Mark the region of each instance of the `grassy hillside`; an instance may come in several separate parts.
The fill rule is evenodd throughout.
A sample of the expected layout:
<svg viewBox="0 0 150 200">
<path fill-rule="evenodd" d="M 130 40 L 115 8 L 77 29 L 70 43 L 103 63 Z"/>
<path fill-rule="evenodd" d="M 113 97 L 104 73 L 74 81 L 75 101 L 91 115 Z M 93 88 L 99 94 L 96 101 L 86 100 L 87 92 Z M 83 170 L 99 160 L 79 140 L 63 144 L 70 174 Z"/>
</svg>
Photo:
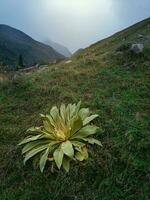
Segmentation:
<svg viewBox="0 0 150 200">
<path fill-rule="evenodd" d="M 52 48 L 51 47 L 36 41 L 24 33 L 18 30 L 8 26 L 4 25 L 0 25 L 0 62 L 4 63 L 6 65 L 12 66 L 16 66 L 18 63 L 19 55 L 22 55 L 24 63 L 24 65 L 28 65 L 30 66 L 36 63 L 41 64 L 46 63 L 50 63 L 56 60 L 59 60 L 64 59 L 64 56 L 58 53 Z"/>
<path fill-rule="evenodd" d="M 98 60 L 100 64 L 106 66 L 106 65 L 115 64 L 119 65 L 128 66 L 129 67 L 134 65 L 132 64 L 145 64 L 146 66 L 146 62 L 150 60 L 149 56 L 150 54 L 150 24 L 150 18 L 147 19 L 132 26 L 118 33 L 117 33 L 110 37 L 94 44 L 78 55 L 77 58 L 88 62 L 92 61 L 93 62 Z M 140 56 L 136 56 L 132 54 L 131 54 L 129 50 L 132 44 L 134 44 L 135 43 L 140 43 L 144 44 L 145 47 L 144 54 Z"/>
<path fill-rule="evenodd" d="M 150 35 L 149 26 L 149 19 L 127 30 L 117 34 L 86 49 L 83 53 L 72 58 L 72 63 L 67 64 L 64 62 L 41 69 L 34 73 L 22 74 L 18 74 L 14 80 L 6 80 L 1 83 L 0 88 L 0 175 L 0 199 L 5 200 L 89 200 L 150 200 L 150 189 L 149 178 L 150 154 L 149 122 L 150 118 L 149 113 L 149 87 L 150 63 L 147 55 L 150 49 L 149 40 L 145 42 L 146 47 L 142 55 L 134 56 L 127 52 L 123 52 L 125 60 L 117 60 L 116 49 L 122 44 L 121 39 L 125 35 L 129 35 L 125 42 L 130 42 L 137 39 L 137 34 Z M 57 170 L 53 175 L 50 171 L 50 166 L 47 164 L 44 174 L 40 173 L 39 169 L 30 162 L 24 167 L 21 154 L 21 149 L 16 146 L 19 141 L 27 135 L 26 129 L 33 125 L 39 125 L 40 122 L 38 117 L 39 113 L 47 113 L 53 104 L 76 102 L 82 99 L 82 104 L 89 107 L 101 116 L 94 122 L 104 130 L 97 134 L 97 138 L 101 140 L 103 144 L 103 148 L 96 146 L 90 149 L 90 159 L 86 162 L 82 164 L 74 164 L 71 169 L 70 173 L 66 174 L 63 170 L 59 172 Z M 134 68 L 132 65 L 133 61 L 135 64 Z"/>
</svg>

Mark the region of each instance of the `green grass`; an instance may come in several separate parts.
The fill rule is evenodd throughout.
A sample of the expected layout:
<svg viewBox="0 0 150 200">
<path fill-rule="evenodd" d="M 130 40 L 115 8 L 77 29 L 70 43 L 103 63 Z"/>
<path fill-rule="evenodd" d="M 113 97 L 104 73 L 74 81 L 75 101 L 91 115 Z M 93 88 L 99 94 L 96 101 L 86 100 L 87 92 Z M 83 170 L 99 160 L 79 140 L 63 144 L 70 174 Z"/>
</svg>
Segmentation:
<svg viewBox="0 0 150 200">
<path fill-rule="evenodd" d="M 0 147 L 1 151 L 0 164 L 1 188 L 0 192 L 2 200 L 6 199 L 11 200 L 19 199 L 24 200 L 30 200 L 39 199 L 43 200 L 50 199 L 104 199 L 102 200 L 123 199 L 147 200 L 150 198 L 148 181 L 149 177 L 148 173 L 150 156 L 149 155 L 148 113 L 149 105 L 149 87 L 148 73 L 147 69 L 139 68 L 134 71 L 125 69 L 121 67 L 109 67 L 105 68 L 97 66 L 82 68 L 78 66 L 66 69 L 66 67 L 58 68 L 50 68 L 46 71 L 34 73 L 29 75 L 21 75 L 12 83 L 8 83 L 1 90 L 0 106 L 1 114 Z M 21 149 L 16 146 L 19 141 L 26 135 L 25 131 L 29 127 L 40 123 L 38 114 L 48 112 L 52 105 L 62 103 L 77 102 L 80 98 L 84 105 L 99 113 L 100 117 L 95 123 L 103 128 L 103 133 L 96 136 L 103 141 L 103 148 L 94 147 L 91 151 L 90 160 L 82 165 L 77 164 L 71 168 L 69 175 L 62 171 L 51 174 L 49 164 L 44 174 L 40 174 L 39 169 L 33 167 L 31 161 L 24 167 L 22 162 Z"/>
<path fill-rule="evenodd" d="M 17 75 L 16 79 L 12 81 L 8 80 L 0 84 L 0 200 L 104 200 L 150 200 L 150 173 L 149 169 L 150 163 L 150 148 L 149 125 L 150 118 L 149 113 L 149 87 L 150 83 L 149 79 L 150 69 L 143 63 L 148 62 L 149 67 L 149 60 L 142 60 L 143 58 L 137 58 L 139 63 L 134 69 L 117 64 L 115 60 L 106 60 L 106 64 L 100 54 L 95 49 L 97 56 L 92 55 L 94 60 L 89 63 L 82 63 L 82 55 L 73 58 L 73 62 L 69 64 L 62 63 L 51 66 L 47 69 L 27 74 Z M 99 119 L 95 119 L 95 124 L 102 128 L 102 133 L 98 133 L 96 137 L 101 140 L 103 144 L 103 148 L 95 146 L 90 148 L 90 156 L 89 160 L 81 164 L 76 163 L 72 165 L 70 173 L 66 174 L 63 170 L 51 173 L 49 164 L 47 164 L 44 174 L 41 174 L 38 167 L 29 162 L 24 166 L 20 148 L 16 145 L 27 135 L 26 130 L 31 126 L 40 124 L 38 113 L 47 113 L 54 104 L 59 105 L 63 102 L 67 104 L 80 101 L 81 99 L 83 106 L 87 106 L 100 115 Z M 85 53 L 92 50 L 95 46 L 86 49 Z"/>
</svg>

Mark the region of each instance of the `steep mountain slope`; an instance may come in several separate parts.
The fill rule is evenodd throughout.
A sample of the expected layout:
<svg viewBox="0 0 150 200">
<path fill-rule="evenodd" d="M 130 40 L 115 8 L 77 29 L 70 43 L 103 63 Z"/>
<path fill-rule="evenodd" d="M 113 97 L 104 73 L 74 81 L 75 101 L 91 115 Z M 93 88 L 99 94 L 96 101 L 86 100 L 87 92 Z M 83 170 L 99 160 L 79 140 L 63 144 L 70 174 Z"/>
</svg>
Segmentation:
<svg viewBox="0 0 150 200">
<path fill-rule="evenodd" d="M 109 38 L 97 43 L 86 49 L 79 55 L 73 57 L 71 63 L 62 62 L 55 65 L 51 65 L 47 68 L 42 68 L 35 72 L 26 74 L 22 73 L 9 80 L 3 81 L 0 85 L 0 181 L 0 199 L 17 200 L 15 199 L 28 200 L 38 199 L 43 200 L 52 199 L 63 200 L 150 200 L 150 195 L 149 190 L 150 186 L 149 175 L 150 158 L 149 149 L 150 145 L 149 130 L 149 123 L 150 119 L 149 115 L 150 83 L 150 63 L 148 55 L 150 48 L 149 43 L 145 36 L 150 35 L 148 19 L 128 29 Z M 45 174 L 41 174 L 35 163 L 29 162 L 24 166 L 22 162 L 21 149 L 16 146 L 24 137 L 29 134 L 25 132 L 29 127 L 42 124 L 39 120 L 39 113 L 48 113 L 52 105 L 66 103 L 78 102 L 81 99 L 83 106 L 90 107 L 91 110 L 99 114 L 99 118 L 94 122 L 103 129 L 95 136 L 102 141 L 103 148 L 97 147 L 90 148 L 90 156 L 89 160 L 82 164 L 74 164 L 69 174 L 64 173 L 64 171 L 55 171 L 51 174 L 51 162 L 47 163 Z M 144 41 L 146 47 L 143 54 L 130 56 L 130 52 L 122 51 L 125 59 L 117 61 L 116 49 L 121 46 L 124 42 L 136 42 L 138 33 L 144 36 L 140 42 Z M 131 62 L 136 62 L 135 68 L 131 67 Z M 125 35 L 129 36 L 126 41 L 122 41 Z"/>
<path fill-rule="evenodd" d="M 117 33 L 110 37 L 96 43 L 87 48 L 78 55 L 75 57 L 78 59 L 90 60 L 90 59 L 94 61 L 98 59 L 101 63 L 101 64 L 106 65 L 110 63 L 110 62 L 114 64 L 120 64 L 129 65 L 134 62 L 140 64 L 139 61 L 143 62 L 143 59 L 147 59 L 148 60 L 150 59 L 149 55 L 150 39 L 150 18 L 148 18 L 122 31 Z M 136 44 L 134 43 L 140 43 L 144 44 L 145 50 L 143 51 L 145 51 L 143 55 L 135 55 L 131 54 L 130 49 L 132 44 Z M 144 56 L 144 57 L 142 60 L 142 56 Z"/>
<path fill-rule="evenodd" d="M 63 55 L 68 58 L 71 57 L 72 54 L 71 53 L 66 47 L 62 45 L 57 43 L 50 40 L 48 40 L 44 42 L 47 46 L 48 45 L 54 49 L 56 50 L 54 51 L 56 51 L 62 55 Z"/>
<path fill-rule="evenodd" d="M 63 59 L 65 57 L 58 53 L 54 50 L 54 49 L 46 45 L 36 41 L 24 33 L 18 30 L 13 28 L 6 25 L 0 25 L 0 61 L 7 65 L 16 65 L 18 62 L 19 55 L 22 55 L 24 62 L 25 65 L 31 65 L 35 63 L 49 63 L 54 61 L 55 60 Z"/>
</svg>

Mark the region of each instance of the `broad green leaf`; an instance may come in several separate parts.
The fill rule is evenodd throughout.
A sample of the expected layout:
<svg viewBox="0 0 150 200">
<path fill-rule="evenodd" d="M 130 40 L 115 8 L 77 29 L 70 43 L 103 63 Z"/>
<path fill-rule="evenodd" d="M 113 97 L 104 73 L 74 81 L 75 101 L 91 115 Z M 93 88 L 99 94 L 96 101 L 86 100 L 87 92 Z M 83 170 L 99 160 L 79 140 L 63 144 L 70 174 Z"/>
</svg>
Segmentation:
<svg viewBox="0 0 150 200">
<path fill-rule="evenodd" d="M 81 105 L 81 101 L 80 100 L 76 106 L 75 111 L 75 115 L 77 115 L 80 109 Z"/>
<path fill-rule="evenodd" d="M 80 151 L 76 153 L 75 158 L 80 161 L 87 160 L 88 158 L 88 152 L 86 147 L 82 147 L 84 148 L 80 149 Z"/>
<path fill-rule="evenodd" d="M 47 148 L 47 149 L 43 155 L 41 156 L 40 161 L 40 169 L 43 174 L 43 171 L 45 167 L 46 162 L 48 158 L 50 148 Z"/>
<path fill-rule="evenodd" d="M 73 118 L 71 122 L 71 135 L 72 135 L 78 131 L 82 128 L 83 124 L 82 120 L 80 116 L 76 116 L 78 117 Z"/>
<path fill-rule="evenodd" d="M 100 146 L 102 146 L 102 144 L 99 140 L 92 138 L 88 138 L 84 139 L 84 140 L 91 144 L 96 144 Z"/>
<path fill-rule="evenodd" d="M 51 116 L 54 123 L 53 124 L 54 128 L 57 129 L 62 129 L 64 126 L 64 122 L 61 117 L 58 109 L 55 105 L 51 110 L 50 113 Z"/>
<path fill-rule="evenodd" d="M 90 112 L 89 113 L 89 108 L 82 108 L 81 110 L 80 108 L 79 115 L 83 121 L 84 119 L 85 121 L 85 117 L 86 118 L 89 116 Z"/>
<path fill-rule="evenodd" d="M 41 116 L 43 120 L 43 121 L 47 121 L 49 124 L 51 128 L 51 129 L 55 129 L 54 128 L 55 123 L 51 115 L 50 114 L 44 115 L 41 114 Z"/>
<path fill-rule="evenodd" d="M 66 121 L 68 125 L 69 125 L 71 118 L 71 117 L 72 113 L 71 115 L 72 111 L 71 110 L 72 106 L 73 105 L 69 104 L 68 105 L 66 108 Z"/>
<path fill-rule="evenodd" d="M 39 140 L 38 141 L 34 141 L 26 144 L 22 150 L 22 154 L 24 154 L 34 148 L 40 145 L 47 144 L 51 143 L 50 142 L 49 140 L 43 140 L 45 141 Z"/>
<path fill-rule="evenodd" d="M 43 138 L 44 138 L 42 134 L 34 136 L 30 136 L 26 138 L 21 142 L 17 145 L 22 145 L 27 143 L 33 141 Z"/>
<path fill-rule="evenodd" d="M 42 134 L 43 132 L 43 138 L 50 139 L 51 140 L 55 140 L 55 136 L 54 133 L 49 133 L 46 131 L 41 131 Z"/>
<path fill-rule="evenodd" d="M 70 159 L 68 158 L 64 158 L 63 161 L 63 167 L 67 173 L 68 171 L 69 173 L 70 165 Z"/>
<path fill-rule="evenodd" d="M 37 141 L 31 142 L 25 145 L 22 151 L 22 154 L 24 154 L 29 151 L 32 150 L 32 149 L 45 144 L 49 145 L 51 148 L 52 150 L 58 143 L 59 145 L 59 141 L 43 140 L 45 141 L 41 140 L 39 140 Z"/>
<path fill-rule="evenodd" d="M 46 117 L 46 118 L 51 124 L 52 125 L 52 129 L 54 129 L 55 125 L 55 121 L 53 119 L 51 115 L 47 114 Z"/>
<path fill-rule="evenodd" d="M 81 102 L 80 100 L 76 106 L 76 110 L 75 113 L 77 114 L 79 111 L 81 106 Z"/>
<path fill-rule="evenodd" d="M 48 146 L 49 145 L 42 145 L 42 146 L 35 148 L 27 153 L 25 156 L 24 163 L 25 164 L 27 160 L 28 160 L 32 157 L 46 149 Z"/>
<path fill-rule="evenodd" d="M 43 120 L 44 128 L 47 132 L 52 133 L 53 133 L 54 129 L 55 128 L 51 125 L 50 121 L 46 120 Z"/>
<path fill-rule="evenodd" d="M 88 151 L 86 147 L 83 147 L 82 152 L 82 153 L 84 156 L 85 160 L 89 159 L 88 158 Z"/>
<path fill-rule="evenodd" d="M 61 146 L 61 148 L 65 155 L 69 156 L 71 159 L 74 155 L 74 150 L 71 142 L 69 141 L 65 141 L 67 142 L 63 142 Z"/>
<path fill-rule="evenodd" d="M 42 117 L 45 130 L 46 130 L 51 133 L 51 131 L 52 133 L 54 129 L 54 125 L 55 123 L 50 115 L 46 115 L 40 114 L 41 118 Z"/>
<path fill-rule="evenodd" d="M 94 134 L 99 130 L 97 126 L 89 125 L 86 126 L 81 129 L 75 134 L 70 138 L 72 139 L 76 139 L 74 138 L 78 139 L 82 139 L 89 136 L 89 135 L 93 135 Z"/>
<path fill-rule="evenodd" d="M 67 128 L 67 126 L 64 121 L 61 117 L 62 116 L 58 116 L 57 121 L 57 123 L 55 123 L 55 128 L 56 128 L 60 130 L 62 129 L 63 130 Z"/>
<path fill-rule="evenodd" d="M 92 115 L 89 117 L 85 118 L 84 122 L 83 120 L 83 125 L 87 125 L 88 124 L 100 115 L 94 114 L 96 115 Z"/>
<path fill-rule="evenodd" d="M 76 106 L 75 104 L 72 105 L 71 103 L 69 109 L 70 109 L 69 113 L 70 111 L 70 119 L 73 119 L 71 118 L 75 116 Z"/>
<path fill-rule="evenodd" d="M 84 156 L 81 152 L 77 152 L 75 155 L 75 158 L 80 161 L 83 161 L 84 160 Z"/>
<path fill-rule="evenodd" d="M 65 124 L 66 120 L 66 108 L 64 104 L 62 104 L 60 108 L 60 115 L 64 122 Z"/>
<path fill-rule="evenodd" d="M 71 141 L 72 145 L 76 147 L 83 147 L 85 144 L 83 142 L 75 141 Z"/>
<path fill-rule="evenodd" d="M 59 116 L 59 111 L 57 107 L 55 106 L 54 105 L 50 111 L 50 114 L 55 123 L 57 122 L 58 114 Z"/>
<path fill-rule="evenodd" d="M 61 148 L 57 148 L 54 153 L 54 155 L 53 153 L 54 159 L 58 168 L 60 169 L 62 164 L 64 154 Z"/>
</svg>

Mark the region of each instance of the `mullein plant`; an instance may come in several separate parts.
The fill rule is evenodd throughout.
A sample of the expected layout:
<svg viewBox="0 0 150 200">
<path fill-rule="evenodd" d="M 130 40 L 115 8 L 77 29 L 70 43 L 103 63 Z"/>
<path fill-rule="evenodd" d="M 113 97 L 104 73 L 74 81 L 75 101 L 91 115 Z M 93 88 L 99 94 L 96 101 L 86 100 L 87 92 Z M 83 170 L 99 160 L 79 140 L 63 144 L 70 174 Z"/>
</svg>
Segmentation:
<svg viewBox="0 0 150 200">
<path fill-rule="evenodd" d="M 99 128 L 91 123 L 94 119 L 98 117 L 97 113 L 91 116 L 88 108 L 81 108 L 81 101 L 77 104 L 68 104 L 66 107 L 63 103 L 58 109 L 56 106 L 52 107 L 49 114 L 45 115 L 41 114 L 42 122 L 43 120 L 43 125 L 39 127 L 33 127 L 27 130 L 30 132 L 34 132 L 35 134 L 27 137 L 18 145 L 24 145 L 24 148 L 22 149 L 22 153 L 24 156 L 24 164 L 30 159 L 36 157 L 34 156 L 39 156 L 39 164 L 41 172 L 43 172 L 47 161 L 51 161 L 53 166 L 55 163 L 59 170 L 62 167 L 68 172 L 70 168 L 70 161 L 83 161 L 88 159 L 88 153 L 87 144 L 96 144 L 102 146 L 101 142 L 97 140 L 92 137 L 94 134 L 98 132 Z"/>
</svg>

